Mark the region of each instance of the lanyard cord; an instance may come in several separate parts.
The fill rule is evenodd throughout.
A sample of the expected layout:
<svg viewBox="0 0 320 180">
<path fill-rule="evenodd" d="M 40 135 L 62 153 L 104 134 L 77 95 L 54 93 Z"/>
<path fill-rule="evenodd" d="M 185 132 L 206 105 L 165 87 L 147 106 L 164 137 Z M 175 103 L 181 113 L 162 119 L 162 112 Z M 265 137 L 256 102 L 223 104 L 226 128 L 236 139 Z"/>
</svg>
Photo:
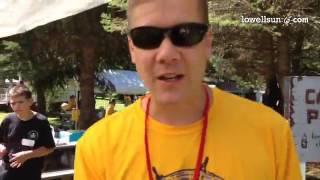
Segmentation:
<svg viewBox="0 0 320 180">
<path fill-rule="evenodd" d="M 203 127 L 202 127 L 200 143 L 198 154 L 195 171 L 194 173 L 193 180 L 199 180 L 200 173 L 201 169 L 201 164 L 203 157 L 205 144 L 207 127 L 208 123 L 209 100 L 209 95 L 207 91 L 207 89 L 205 89 L 206 96 L 205 107 L 203 113 L 204 120 L 203 123 Z M 149 146 L 148 139 L 148 120 L 150 105 L 151 98 L 149 98 L 147 102 L 147 104 L 145 116 L 145 132 L 144 136 L 145 144 L 145 148 L 146 158 L 147 168 L 149 180 L 153 180 L 152 171 L 151 167 L 152 167 L 151 163 Z"/>
</svg>

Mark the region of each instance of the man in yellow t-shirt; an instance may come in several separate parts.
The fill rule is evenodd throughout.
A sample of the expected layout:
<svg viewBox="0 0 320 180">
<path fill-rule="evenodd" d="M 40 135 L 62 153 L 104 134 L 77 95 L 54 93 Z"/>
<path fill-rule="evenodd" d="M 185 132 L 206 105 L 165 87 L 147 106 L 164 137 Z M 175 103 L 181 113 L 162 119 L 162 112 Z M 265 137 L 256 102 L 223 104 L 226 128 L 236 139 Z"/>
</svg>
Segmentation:
<svg viewBox="0 0 320 180">
<path fill-rule="evenodd" d="M 202 83 L 206 65 L 211 53 L 212 36 L 208 28 L 207 0 L 143 0 L 128 0 L 128 22 L 129 30 L 128 41 L 131 58 L 150 93 L 122 111 L 114 114 L 98 122 L 88 129 L 77 145 L 75 163 L 75 180 L 126 180 L 179 179 L 254 180 L 300 180 L 301 178 L 297 155 L 288 122 L 279 115 L 263 105 L 255 103 L 217 89 L 211 89 Z"/>
</svg>

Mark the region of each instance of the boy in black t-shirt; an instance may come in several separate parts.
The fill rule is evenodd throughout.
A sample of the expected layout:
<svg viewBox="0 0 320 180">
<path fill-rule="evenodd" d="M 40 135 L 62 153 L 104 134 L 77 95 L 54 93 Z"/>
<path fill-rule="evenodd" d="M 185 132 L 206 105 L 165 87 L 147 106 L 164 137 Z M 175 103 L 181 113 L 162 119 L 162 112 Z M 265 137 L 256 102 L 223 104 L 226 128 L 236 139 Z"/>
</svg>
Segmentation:
<svg viewBox="0 0 320 180">
<path fill-rule="evenodd" d="M 0 173 L 0 180 L 41 180 L 41 172 L 43 165 L 44 157 L 54 150 L 55 145 L 47 118 L 42 114 L 32 111 L 31 107 L 33 103 L 32 95 L 29 89 L 23 85 L 18 85 L 9 90 L 10 104 L 14 112 L 5 117 L 0 126 L 0 158 L 2 158 L 5 164 L 5 171 Z"/>
</svg>

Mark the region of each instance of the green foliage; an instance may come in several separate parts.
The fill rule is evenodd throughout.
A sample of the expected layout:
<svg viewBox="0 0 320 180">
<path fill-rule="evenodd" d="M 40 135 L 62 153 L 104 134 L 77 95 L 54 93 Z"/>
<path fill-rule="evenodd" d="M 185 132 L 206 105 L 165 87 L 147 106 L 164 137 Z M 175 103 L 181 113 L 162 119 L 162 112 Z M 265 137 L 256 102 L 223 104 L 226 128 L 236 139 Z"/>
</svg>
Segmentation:
<svg viewBox="0 0 320 180">
<path fill-rule="evenodd" d="M 233 76 L 235 75 L 236 69 L 235 69 L 230 61 L 227 61 L 220 56 L 214 56 L 216 55 L 212 56 L 210 61 L 209 62 L 209 67 L 211 76 L 215 77 L 218 81 L 222 81 L 228 77 L 232 80 L 234 79 Z"/>
<path fill-rule="evenodd" d="M 111 7 L 117 8 L 123 11 L 125 11 L 127 8 L 127 0 L 111 0 L 108 5 Z"/>
<path fill-rule="evenodd" d="M 265 85 L 265 81 L 262 76 L 258 73 L 253 71 L 248 71 L 245 73 L 241 73 L 241 74 L 237 72 L 238 70 L 235 63 L 232 63 L 232 62 L 222 58 L 221 56 L 212 56 L 209 62 L 208 67 L 207 76 L 211 77 L 213 79 L 217 82 L 222 82 L 232 80 L 230 81 L 235 81 L 240 88 L 247 89 L 253 88 L 256 89 L 264 89 Z"/>
<path fill-rule="evenodd" d="M 108 4 L 108 8 L 106 12 L 101 15 L 101 24 L 102 24 L 105 31 L 108 32 L 119 32 L 122 34 L 126 33 L 127 27 L 126 15 L 127 5 L 127 0 L 111 0 Z"/>
<path fill-rule="evenodd" d="M 3 40 L 0 44 L 0 70 L 1 78 L 5 78 L 12 79 L 17 78 L 18 73 L 17 69 L 27 69 L 29 65 L 30 64 L 25 61 L 19 61 L 20 59 L 20 55 L 24 53 L 20 45 L 16 42 Z"/>
<path fill-rule="evenodd" d="M 319 75 L 320 71 L 319 67 L 320 61 L 320 48 L 316 48 L 320 46 L 320 4 L 318 0 L 294 0 L 266 1 L 262 0 L 240 1 L 233 1 L 211 0 L 209 4 L 210 10 L 210 22 L 213 26 L 214 38 L 213 46 L 215 55 L 223 59 L 226 67 L 212 65 L 213 71 L 221 77 L 226 77 L 237 81 L 242 86 L 260 86 L 259 84 L 264 82 L 263 78 L 268 78 L 272 74 L 276 73 L 277 69 L 283 69 L 276 66 L 278 62 L 284 60 L 279 58 L 278 43 L 279 37 L 286 37 L 289 47 L 288 51 L 280 53 L 286 53 L 289 58 L 288 68 L 293 75 Z M 260 16 L 285 18 L 288 17 L 307 17 L 310 22 L 303 24 L 285 24 L 283 23 L 275 24 L 241 23 L 241 17 L 262 17 Z M 269 37 L 271 46 L 265 46 L 267 38 L 261 38 L 258 36 L 269 33 Z M 261 39 L 260 42 L 255 42 L 254 39 Z M 263 54 L 262 57 L 257 58 L 258 54 Z M 219 64 L 219 59 L 213 58 Z M 239 36 L 232 37 L 238 32 Z M 217 67 L 223 70 L 216 70 Z M 302 44 L 301 48 L 298 44 Z"/>
<path fill-rule="evenodd" d="M 112 15 L 107 13 L 103 13 L 101 16 L 101 23 L 103 27 L 106 32 L 120 32 L 121 34 L 125 34 L 126 32 L 127 22 L 122 19 L 123 18 L 116 17 L 112 17 Z"/>
<path fill-rule="evenodd" d="M 318 75 L 319 77 L 320 73 L 320 60 L 318 61 L 311 60 L 307 60 L 303 62 L 306 70 L 307 70 L 307 73 L 311 75 Z"/>
</svg>

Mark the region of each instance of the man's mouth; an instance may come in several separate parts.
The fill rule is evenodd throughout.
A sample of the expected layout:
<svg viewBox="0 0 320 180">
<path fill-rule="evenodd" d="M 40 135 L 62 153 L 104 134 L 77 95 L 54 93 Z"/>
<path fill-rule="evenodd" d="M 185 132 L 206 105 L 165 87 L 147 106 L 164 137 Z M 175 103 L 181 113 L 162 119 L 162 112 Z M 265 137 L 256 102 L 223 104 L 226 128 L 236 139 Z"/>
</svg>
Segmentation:
<svg viewBox="0 0 320 180">
<path fill-rule="evenodd" d="M 184 76 L 183 74 L 166 74 L 158 76 L 158 80 L 169 81 L 174 81 L 182 79 Z"/>
</svg>

